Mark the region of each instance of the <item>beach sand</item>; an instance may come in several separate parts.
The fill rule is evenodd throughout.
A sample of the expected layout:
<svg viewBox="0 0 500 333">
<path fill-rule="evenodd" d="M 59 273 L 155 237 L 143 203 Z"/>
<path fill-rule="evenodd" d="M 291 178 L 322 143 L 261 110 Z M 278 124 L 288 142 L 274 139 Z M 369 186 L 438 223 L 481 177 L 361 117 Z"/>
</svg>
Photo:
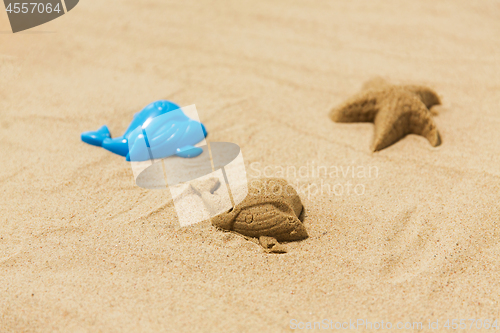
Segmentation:
<svg viewBox="0 0 500 333">
<path fill-rule="evenodd" d="M 397 323 L 439 321 L 441 332 L 446 319 L 500 319 L 500 43 L 500 4 L 495 1 L 317 1 L 115 1 L 85 0 L 63 17 L 27 31 L 12 35 L 5 11 L 0 11 L 0 232 L 0 332 L 289 332 L 297 322 L 364 320 Z M 131 167 L 122 157 L 80 142 L 80 133 L 107 124 L 113 135 L 122 135 L 135 113 L 152 101 L 164 98 L 184 106 L 194 104 L 209 133 L 208 140 L 234 142 L 241 146 L 249 178 L 279 176 L 296 185 L 307 213 L 304 222 L 310 238 L 286 244 L 288 254 L 265 254 L 261 246 L 236 235 L 216 230 L 208 221 L 181 228 L 168 190 L 143 190 L 134 184 Z M 374 127 L 371 123 L 342 124 L 331 121 L 328 112 L 362 89 L 364 82 L 379 76 L 395 84 L 422 84 L 436 90 L 443 103 L 434 119 L 443 142 L 435 148 L 422 136 L 410 135 L 376 154 L 370 151 Z"/>
</svg>

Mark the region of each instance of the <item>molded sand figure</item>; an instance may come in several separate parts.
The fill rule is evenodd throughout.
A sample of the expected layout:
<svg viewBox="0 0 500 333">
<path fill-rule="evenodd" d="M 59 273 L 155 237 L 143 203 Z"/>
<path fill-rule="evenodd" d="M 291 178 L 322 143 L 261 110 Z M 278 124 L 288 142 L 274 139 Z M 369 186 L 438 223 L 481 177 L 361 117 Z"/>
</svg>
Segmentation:
<svg viewBox="0 0 500 333">
<path fill-rule="evenodd" d="M 433 106 L 440 104 L 440 99 L 434 91 L 427 87 L 414 85 L 391 85 L 381 79 L 376 79 L 365 84 L 362 92 L 354 96 L 338 107 L 334 108 L 329 115 L 334 122 L 373 122 L 376 126 L 371 151 L 378 151 L 395 143 L 409 134 L 417 134 L 423 136 L 435 147 L 441 144 L 441 139 L 429 109 Z"/>
<path fill-rule="evenodd" d="M 126 157 L 128 162 L 131 160 L 130 153 L 132 153 L 132 161 L 142 161 L 154 158 L 162 158 L 174 155 L 182 157 L 194 157 L 200 155 L 203 149 L 193 146 L 203 140 L 207 133 L 204 125 L 187 117 L 178 105 L 166 100 L 159 100 L 148 105 L 139 112 L 135 114 L 131 123 L 123 135 L 112 139 L 108 127 L 105 125 L 96 131 L 85 132 L 81 134 L 82 141 L 95 146 L 100 146 L 107 150 L 119 155 Z M 136 140 L 144 138 L 146 132 L 149 146 L 147 148 L 140 144 L 134 145 L 135 141 L 139 142 L 144 140 Z"/>
<path fill-rule="evenodd" d="M 278 242 L 303 240 L 308 237 L 305 227 L 299 217 L 303 209 L 299 195 L 284 179 L 264 178 L 250 181 L 248 194 L 243 201 L 228 211 L 212 218 L 212 224 L 218 228 L 228 231 L 236 232 L 244 236 L 258 238 L 260 243 L 267 251 L 275 253 L 286 253 L 285 247 Z M 209 206 L 216 200 L 214 192 L 221 184 L 217 178 L 212 178 L 204 182 L 192 182 L 192 187 Z"/>
</svg>

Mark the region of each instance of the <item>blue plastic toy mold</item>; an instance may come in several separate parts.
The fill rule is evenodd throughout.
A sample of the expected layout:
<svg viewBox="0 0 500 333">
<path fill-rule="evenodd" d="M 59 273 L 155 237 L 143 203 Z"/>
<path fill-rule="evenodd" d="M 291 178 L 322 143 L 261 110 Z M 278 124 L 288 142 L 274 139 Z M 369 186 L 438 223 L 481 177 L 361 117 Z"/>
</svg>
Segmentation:
<svg viewBox="0 0 500 333">
<path fill-rule="evenodd" d="M 202 149 L 194 146 L 205 138 L 207 134 L 205 127 L 202 123 L 191 119 L 185 115 L 178 105 L 166 100 L 160 100 L 147 105 L 143 110 L 135 114 L 134 118 L 124 134 L 120 137 L 112 138 L 106 124 L 95 131 L 81 133 L 81 140 L 89 144 L 101 147 L 116 154 L 126 157 L 127 161 L 142 161 L 163 158 L 174 155 L 186 158 L 195 157 L 202 153 Z"/>
</svg>

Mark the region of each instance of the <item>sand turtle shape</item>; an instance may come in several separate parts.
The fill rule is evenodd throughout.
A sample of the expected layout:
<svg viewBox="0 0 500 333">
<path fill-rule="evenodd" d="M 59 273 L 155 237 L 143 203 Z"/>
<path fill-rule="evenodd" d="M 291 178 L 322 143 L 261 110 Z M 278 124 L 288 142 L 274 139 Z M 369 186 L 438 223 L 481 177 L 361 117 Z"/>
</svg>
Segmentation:
<svg viewBox="0 0 500 333">
<path fill-rule="evenodd" d="M 243 201 L 228 211 L 212 218 L 211 223 L 216 227 L 228 231 L 232 231 L 247 237 L 257 238 L 262 246 L 269 252 L 278 253 L 283 253 L 287 250 L 280 242 L 285 242 L 301 240 L 308 237 L 306 229 L 299 217 L 304 209 L 299 196 L 293 187 L 284 180 L 275 178 L 263 178 L 250 181 L 248 194 Z M 215 190 L 220 184 L 218 178 L 212 178 L 202 183 L 193 182 L 191 186 L 201 195 L 204 201 L 210 201 Z"/>
</svg>

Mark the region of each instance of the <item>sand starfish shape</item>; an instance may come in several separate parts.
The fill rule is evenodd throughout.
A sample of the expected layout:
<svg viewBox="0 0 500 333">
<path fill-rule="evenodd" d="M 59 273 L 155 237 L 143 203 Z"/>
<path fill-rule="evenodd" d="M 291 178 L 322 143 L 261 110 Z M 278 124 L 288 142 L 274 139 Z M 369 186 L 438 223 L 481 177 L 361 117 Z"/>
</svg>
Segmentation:
<svg viewBox="0 0 500 333">
<path fill-rule="evenodd" d="M 330 118 L 336 122 L 373 122 L 375 126 L 374 138 L 371 148 L 373 152 L 381 150 L 395 143 L 409 134 L 416 134 L 427 138 L 431 145 L 435 147 L 441 144 L 440 136 L 435 123 L 432 118 L 432 112 L 428 109 L 441 103 L 436 93 L 428 87 L 415 85 L 390 85 L 382 79 L 375 79 L 364 85 L 362 92 L 354 96 L 341 105 L 333 109 L 330 114 Z"/>
</svg>

